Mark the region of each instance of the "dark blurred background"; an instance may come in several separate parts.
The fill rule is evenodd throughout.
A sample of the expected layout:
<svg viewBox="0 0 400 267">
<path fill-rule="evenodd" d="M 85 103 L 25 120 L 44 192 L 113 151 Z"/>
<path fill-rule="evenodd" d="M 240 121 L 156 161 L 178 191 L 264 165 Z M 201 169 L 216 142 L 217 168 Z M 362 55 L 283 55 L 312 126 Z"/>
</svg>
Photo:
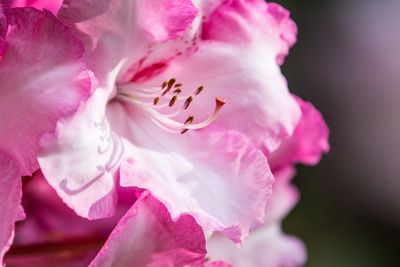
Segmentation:
<svg viewBox="0 0 400 267">
<path fill-rule="evenodd" d="M 294 182 L 300 189 L 302 196 L 300 203 L 284 222 L 284 228 L 287 232 L 300 236 L 307 245 L 309 253 L 308 267 L 339 267 L 400 266 L 400 65 L 400 0 L 276 0 L 289 9 L 299 28 L 298 42 L 287 59 L 283 70 L 288 79 L 291 90 L 312 103 L 322 112 L 331 130 L 331 153 L 323 158 L 319 165 L 311 168 L 300 166 Z"/>
</svg>

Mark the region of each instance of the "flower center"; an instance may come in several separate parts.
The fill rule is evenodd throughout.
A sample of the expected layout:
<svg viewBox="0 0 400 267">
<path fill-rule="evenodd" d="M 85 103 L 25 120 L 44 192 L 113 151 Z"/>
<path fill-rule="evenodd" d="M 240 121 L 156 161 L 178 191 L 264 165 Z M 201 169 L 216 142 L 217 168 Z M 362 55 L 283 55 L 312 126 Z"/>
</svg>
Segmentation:
<svg viewBox="0 0 400 267">
<path fill-rule="evenodd" d="M 117 98 L 121 100 L 135 105 L 143 110 L 148 114 L 152 121 L 165 130 L 169 132 L 183 134 L 190 130 L 200 129 L 206 127 L 212 123 L 216 118 L 221 109 L 224 105 L 225 101 L 219 97 L 215 98 L 215 105 L 213 110 L 205 120 L 195 123 L 196 114 L 192 114 L 186 117 L 186 119 L 182 121 L 178 120 L 185 111 L 190 110 L 191 105 L 199 96 L 204 90 L 203 86 L 198 87 L 189 95 L 183 95 L 183 84 L 177 82 L 175 78 L 171 78 L 163 83 L 159 88 L 141 88 L 134 84 L 130 83 L 120 86 L 118 90 Z"/>
</svg>

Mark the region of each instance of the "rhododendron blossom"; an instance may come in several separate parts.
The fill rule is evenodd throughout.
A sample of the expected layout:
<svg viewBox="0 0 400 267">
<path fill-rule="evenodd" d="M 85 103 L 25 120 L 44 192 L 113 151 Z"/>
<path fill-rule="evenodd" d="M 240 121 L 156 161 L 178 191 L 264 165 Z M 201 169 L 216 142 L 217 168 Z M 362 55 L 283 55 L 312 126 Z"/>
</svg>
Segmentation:
<svg viewBox="0 0 400 267">
<path fill-rule="evenodd" d="M 15 266 L 47 265 L 50 261 L 58 266 L 264 266 L 302 266 L 306 259 L 305 247 L 298 239 L 283 234 L 280 228 L 281 221 L 298 200 L 298 192 L 290 183 L 296 163 L 316 164 L 323 153 L 328 151 L 328 130 L 321 116 L 312 105 L 290 94 L 280 68 L 296 38 L 296 26 L 285 9 L 278 5 L 259 0 L 120 0 L 8 1 L 0 0 L 0 165 L 0 207 L 4 212 L 0 220 L 0 261 L 9 249 L 15 234 L 15 243 L 6 257 L 6 263 Z M 24 218 L 22 198 L 27 218 L 14 230 L 14 223 Z M 50 252 L 52 244 L 61 249 L 57 252 Z"/>
<path fill-rule="evenodd" d="M 119 172 L 121 185 L 147 189 L 167 207 L 174 219 L 183 214 L 191 214 L 201 226 L 208 230 L 223 232 L 235 242 L 243 240 L 251 226 L 262 223 L 265 203 L 270 193 L 273 180 L 262 149 L 273 150 L 281 140 L 292 133 L 300 113 L 297 105 L 290 95 L 278 66 L 290 43 L 281 37 L 281 31 L 287 27 L 274 17 L 277 7 L 264 5 L 263 18 L 253 3 L 232 2 L 232 7 L 222 3 L 213 11 L 198 9 L 189 1 L 154 1 L 153 5 L 130 1 L 114 0 L 100 5 L 95 18 L 87 14 L 90 1 L 65 2 L 59 13 L 60 20 L 75 29 L 75 33 L 85 42 L 86 50 L 85 60 L 98 80 L 99 86 L 71 119 L 60 121 L 55 135 L 42 137 L 42 149 L 39 160 L 44 176 L 68 205 L 80 215 L 92 219 L 111 216 L 116 203 L 115 178 Z M 243 27 L 242 34 L 229 35 L 233 22 L 220 16 L 223 9 L 249 21 Z M 255 11 L 263 20 L 254 19 L 240 9 Z M 248 29 L 261 23 L 258 31 L 250 35 Z M 262 26 L 269 23 L 274 27 L 267 30 Z M 164 8 L 156 8 L 161 2 Z M 243 53 L 243 46 L 249 52 Z M 241 58 L 235 55 L 241 51 Z"/>
</svg>

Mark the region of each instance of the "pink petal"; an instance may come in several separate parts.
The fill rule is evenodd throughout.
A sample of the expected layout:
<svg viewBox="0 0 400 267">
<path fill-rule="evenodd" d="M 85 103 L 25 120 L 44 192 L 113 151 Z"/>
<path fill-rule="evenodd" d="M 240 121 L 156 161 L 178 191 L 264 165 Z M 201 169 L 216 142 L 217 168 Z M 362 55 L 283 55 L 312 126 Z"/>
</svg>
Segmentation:
<svg viewBox="0 0 400 267">
<path fill-rule="evenodd" d="M 7 14 L 8 10 L 9 2 L 8 0 L 0 0 L 0 59 L 1 61 L 1 57 L 5 52 L 6 48 L 6 44 L 5 37 L 7 32 L 8 22 Z"/>
<path fill-rule="evenodd" d="M 285 57 L 288 53 L 289 49 L 296 41 L 297 29 L 296 25 L 289 17 L 290 13 L 282 7 L 274 3 L 267 3 L 263 0 L 232 0 L 230 1 L 219 1 L 221 3 L 209 17 L 203 29 L 203 38 L 208 39 L 237 44 L 246 47 L 257 45 L 258 46 L 263 45 L 261 49 L 267 51 L 274 56 L 279 64 L 283 63 Z"/>
<path fill-rule="evenodd" d="M 244 48 L 234 43 L 228 43 L 199 41 L 198 46 L 199 50 L 189 56 L 171 61 L 165 71 L 160 75 L 139 85 L 142 87 L 147 88 L 159 87 L 164 81 L 174 77 L 182 84 L 183 91 L 182 95 L 192 95 L 198 87 L 203 86 L 204 90 L 196 97 L 190 107 L 191 113 L 197 117 L 197 121 L 201 121 L 211 114 L 214 108 L 215 98 L 219 97 L 225 100 L 226 104 L 213 124 L 224 128 L 231 129 L 244 133 L 258 147 L 272 151 L 278 147 L 281 142 L 293 133 L 301 114 L 297 104 L 288 92 L 287 84 L 275 60 L 257 48 Z"/>
<path fill-rule="evenodd" d="M 14 7 L 34 7 L 38 9 L 46 9 L 50 11 L 54 14 L 57 14 L 58 10 L 60 9 L 63 2 L 63 0 L 11 0 L 11 6 Z"/>
<path fill-rule="evenodd" d="M 58 122 L 56 134 L 44 136 L 41 141 L 41 150 L 38 158 L 42 172 L 49 183 L 68 206 L 75 210 L 77 214 L 85 218 L 94 219 L 109 217 L 114 214 L 117 198 L 115 188 L 115 180 L 120 160 L 124 152 L 121 139 L 112 132 L 104 114 L 109 93 L 102 89 L 97 89 L 84 105 L 69 119 Z"/>
<path fill-rule="evenodd" d="M 289 46 L 287 41 L 282 41 L 281 23 L 287 24 L 289 20 L 282 10 L 278 10 L 277 5 L 267 4 L 262 1 L 233 1 L 224 1 L 203 23 L 203 34 L 200 39 L 195 33 L 186 50 L 195 49 L 192 53 L 174 57 L 170 60 L 152 55 L 153 60 L 157 59 L 161 60 L 152 64 L 163 64 L 161 74 L 150 79 L 138 79 L 133 81 L 140 82 L 141 87 L 157 87 L 165 81 L 173 77 L 183 85 L 184 95 L 192 95 L 199 86 L 203 86 L 204 90 L 200 95 L 196 96 L 191 107 L 192 113 L 200 120 L 208 116 L 213 110 L 215 98 L 220 97 L 227 103 L 214 123 L 224 128 L 231 129 L 244 133 L 256 146 L 269 151 L 275 150 L 283 140 L 292 135 L 301 114 L 299 107 L 288 91 L 287 83 L 281 72 L 276 60 Z M 178 53 L 183 53 L 178 44 L 168 44 L 168 48 L 178 49 Z"/>
<path fill-rule="evenodd" d="M 178 37 L 190 24 L 198 12 L 190 0 L 140 0 L 136 1 L 124 0 L 87 0 L 73 1 L 69 0 L 64 2 L 59 14 L 60 18 L 67 24 L 75 26 L 75 32 L 85 43 L 85 47 L 87 52 L 86 59 L 90 67 L 99 79 L 101 84 L 114 83 L 118 73 L 122 73 L 134 63 L 147 54 L 149 47 L 158 42 L 162 42 Z"/>
<path fill-rule="evenodd" d="M 281 147 L 268 156 L 270 164 L 274 170 L 291 164 L 300 163 L 310 165 L 314 165 L 319 162 L 323 154 L 329 152 L 329 130 L 322 116 L 311 103 L 304 101 L 297 97 L 294 97 L 300 107 L 302 112 L 302 116 L 292 137 L 282 143 Z"/>
<path fill-rule="evenodd" d="M 208 240 L 207 245 L 208 256 L 213 260 L 223 260 L 231 264 L 236 267 L 258 267 L 262 266 L 273 267 L 279 267 L 283 266 L 288 267 L 297 267 L 304 266 L 307 256 L 305 248 L 301 241 L 294 237 L 282 234 L 279 225 L 268 225 L 268 226 L 258 229 L 251 233 L 248 239 L 244 242 L 243 246 L 239 248 L 221 236 L 217 235 Z"/>
<path fill-rule="evenodd" d="M 225 262 L 221 261 L 214 261 L 216 262 L 211 262 L 205 265 L 207 267 L 233 267 L 233 266 Z"/>
<path fill-rule="evenodd" d="M 128 117 L 123 109 L 115 105 L 109 120 L 116 123 L 119 119 L 120 125 L 114 127 L 132 143 L 126 142 L 126 150 L 127 160 L 122 162 L 120 178 L 122 186 L 132 186 L 147 189 L 167 207 L 173 218 L 177 218 L 182 214 L 191 214 L 202 227 L 209 230 L 221 231 L 234 241 L 239 243 L 246 237 L 250 227 L 263 221 L 266 200 L 269 196 L 273 179 L 264 155 L 243 135 L 237 132 L 215 129 L 210 127 L 204 130 L 181 135 L 167 133 L 152 123 L 139 116 Z"/>
<path fill-rule="evenodd" d="M 12 155 L 21 167 L 22 175 L 29 175 L 38 168 L 36 157 L 39 139 L 43 134 L 54 131 L 57 120 L 62 117 L 70 115 L 89 94 L 91 85 L 88 71 L 79 60 L 83 51 L 79 41 L 73 37 L 70 31 L 49 12 L 42 12 L 29 8 L 14 8 L 10 13 L 9 21 L 10 25 L 7 35 L 7 52 L 0 61 L 0 92 L 2 96 L 0 100 L 0 148 Z"/>
<path fill-rule="evenodd" d="M 275 182 L 273 185 L 273 193 L 271 197 L 267 203 L 266 212 L 265 223 L 274 223 L 282 221 L 288 214 L 297 203 L 300 197 L 298 190 L 291 182 L 295 174 L 295 171 L 293 167 L 287 167 L 274 171 Z"/>
<path fill-rule="evenodd" d="M 1 150 L 0 151 L 0 206 L 1 215 L 0 226 L 0 266 L 3 266 L 3 257 L 12 244 L 14 236 L 14 222 L 24 219 L 25 216 L 21 204 L 22 189 L 21 188 L 21 178 L 18 165 L 8 154 Z"/>
<path fill-rule="evenodd" d="M 201 266 L 206 252 L 204 235 L 202 230 L 191 216 L 185 215 L 180 218 L 176 221 L 172 220 L 170 215 L 165 207 L 147 192 L 143 192 L 138 200 L 120 221 L 110 236 L 103 248 L 92 262 L 90 266 L 192 266 Z"/>
</svg>

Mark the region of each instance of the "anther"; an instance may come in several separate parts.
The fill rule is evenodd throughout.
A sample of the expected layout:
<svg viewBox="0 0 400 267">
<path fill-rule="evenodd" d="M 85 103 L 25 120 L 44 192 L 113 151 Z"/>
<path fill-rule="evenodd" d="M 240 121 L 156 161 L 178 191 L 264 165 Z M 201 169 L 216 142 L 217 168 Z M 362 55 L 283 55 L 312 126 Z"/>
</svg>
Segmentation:
<svg viewBox="0 0 400 267">
<path fill-rule="evenodd" d="M 189 96 L 186 100 L 184 104 L 183 109 L 186 110 L 189 106 L 193 100 L 193 97 L 191 96 Z"/>
<path fill-rule="evenodd" d="M 162 85 L 162 89 L 161 87 L 162 91 L 168 84 L 167 80 L 166 82 L 165 80 Z"/>
<path fill-rule="evenodd" d="M 203 90 L 204 88 L 205 87 L 202 86 L 198 87 L 195 93 L 195 95 L 199 95 Z"/>
<path fill-rule="evenodd" d="M 185 125 L 193 123 L 194 119 L 194 116 L 189 116 L 184 123 Z"/>
<path fill-rule="evenodd" d="M 183 91 L 181 89 L 177 89 L 173 91 L 173 93 L 178 94 L 179 94 Z"/>
<path fill-rule="evenodd" d="M 174 84 L 176 81 L 176 79 L 175 78 L 171 78 L 167 83 L 167 88 L 162 94 L 162 96 L 166 95 L 171 89 Z"/>
<path fill-rule="evenodd" d="M 184 129 L 181 131 L 181 135 L 182 134 L 186 133 L 189 129 Z"/>
<path fill-rule="evenodd" d="M 175 103 L 178 97 L 176 95 L 172 97 L 169 103 L 169 107 L 172 107 Z"/>
<path fill-rule="evenodd" d="M 161 98 L 157 97 L 155 99 L 154 97 L 153 104 L 156 105 L 157 105 L 160 99 Z"/>
<path fill-rule="evenodd" d="M 177 79 L 173 78 L 169 80 L 168 83 L 168 88 L 171 88 L 174 84 L 176 81 L 176 80 Z"/>
<path fill-rule="evenodd" d="M 175 88 L 180 87 L 183 85 L 181 83 L 177 83 L 177 85 L 176 83 L 174 87 L 177 87 Z"/>
</svg>

